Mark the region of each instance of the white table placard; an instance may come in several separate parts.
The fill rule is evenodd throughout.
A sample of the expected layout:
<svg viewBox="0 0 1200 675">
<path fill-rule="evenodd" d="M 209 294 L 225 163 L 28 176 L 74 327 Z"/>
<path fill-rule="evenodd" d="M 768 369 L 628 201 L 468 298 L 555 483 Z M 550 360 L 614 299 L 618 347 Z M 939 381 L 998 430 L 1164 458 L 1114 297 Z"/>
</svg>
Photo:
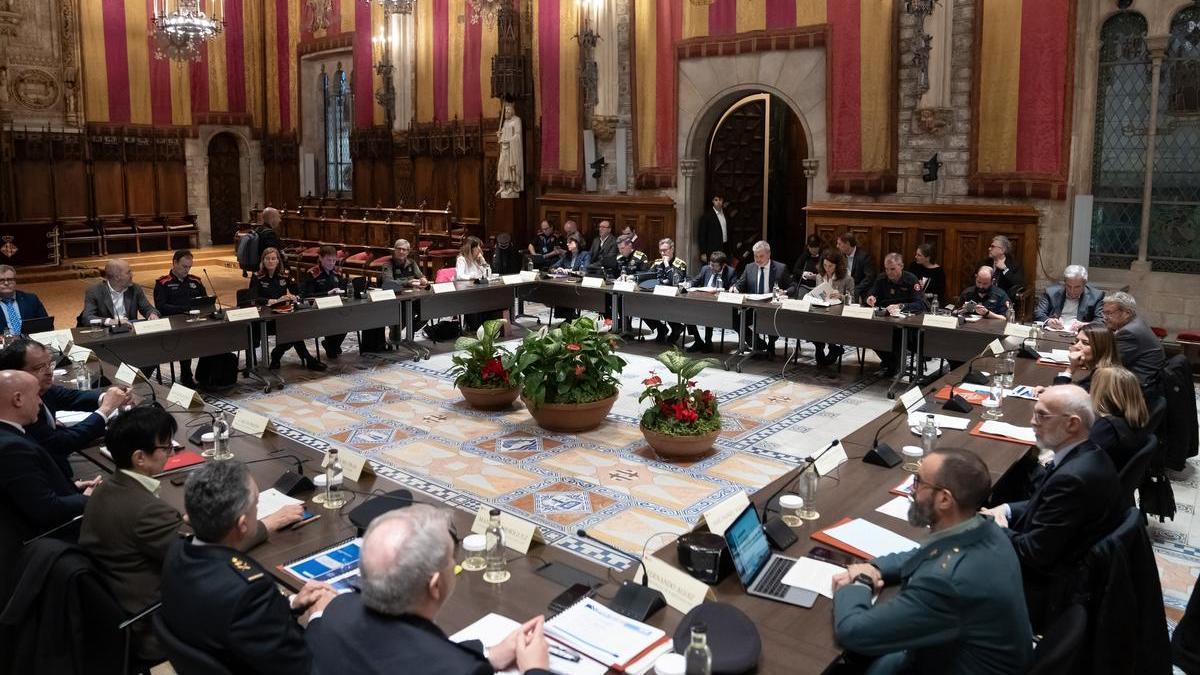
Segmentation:
<svg viewBox="0 0 1200 675">
<path fill-rule="evenodd" d="M 810 311 L 812 305 L 810 301 L 801 299 L 784 299 L 781 304 L 782 309 L 787 310 L 805 312 Z"/>
<path fill-rule="evenodd" d="M 842 316 L 852 318 L 865 319 L 869 319 L 873 318 L 874 312 L 874 308 L 866 306 L 854 305 L 845 305 L 842 310 Z"/>
<path fill-rule="evenodd" d="M 365 456 L 359 454 L 348 450 L 343 449 L 339 451 L 339 463 L 341 464 L 343 472 L 343 477 L 348 480 L 357 482 L 364 472 L 369 473 L 373 473 L 370 465 Z"/>
<path fill-rule="evenodd" d="M 993 355 L 998 355 L 1005 351 L 1005 348 L 1003 344 L 1000 339 L 996 339 L 991 342 L 987 346 Z"/>
<path fill-rule="evenodd" d="M 519 275 L 524 281 L 537 281 L 539 277 L 539 273 L 536 271 L 526 270 L 520 272 Z"/>
<path fill-rule="evenodd" d="M 139 371 L 125 363 L 121 363 L 118 367 L 113 379 L 118 382 L 127 386 L 133 386 L 140 375 Z"/>
<path fill-rule="evenodd" d="M 260 318 L 260 309 L 255 307 L 231 309 L 226 311 L 226 317 L 229 322 L 247 320 L 254 320 Z"/>
<path fill-rule="evenodd" d="M 339 294 L 334 296 L 327 296 L 317 297 L 315 300 L 315 307 L 319 309 L 324 309 L 337 307 L 341 307 L 343 304 L 343 299 Z"/>
<path fill-rule="evenodd" d="M 817 472 L 818 476 L 825 476 L 829 474 L 839 466 L 848 460 L 848 456 L 842 444 L 839 442 L 826 450 L 815 460 L 813 468 Z"/>
<path fill-rule="evenodd" d="M 924 314 L 922 324 L 925 327 L 933 327 L 951 329 L 956 329 L 958 326 L 958 318 L 954 316 L 937 315 L 929 314 Z"/>
<path fill-rule="evenodd" d="M 1010 336 L 1024 339 L 1029 337 L 1034 327 L 1012 322 L 1007 322 L 1003 331 L 1005 336 Z"/>
<path fill-rule="evenodd" d="M 722 535 L 744 510 L 749 503 L 749 499 L 744 491 L 738 491 L 702 513 L 702 516 L 709 529 L 713 534 Z"/>
<path fill-rule="evenodd" d="M 456 289 L 454 282 L 444 282 L 440 283 L 436 283 L 432 284 L 433 293 L 437 294 L 451 292 L 455 291 Z"/>
<path fill-rule="evenodd" d="M 138 335 L 150 334 L 168 331 L 171 329 L 171 323 L 169 319 L 158 319 L 156 320 L 149 320 L 138 322 L 133 324 L 134 333 Z"/>
<path fill-rule="evenodd" d="M 176 382 L 169 391 L 166 397 L 168 401 L 177 405 L 182 408 L 187 409 L 197 400 L 197 394 L 194 390 Z"/>
<path fill-rule="evenodd" d="M 644 559 L 646 573 L 650 587 L 661 592 L 669 606 L 684 614 L 713 596 L 713 591 L 708 585 L 652 555 L 648 555 Z M 638 583 L 643 578 L 640 567 L 637 574 Z"/>
<path fill-rule="evenodd" d="M 924 402 L 924 397 L 920 387 L 913 387 L 900 395 L 899 400 L 906 410 L 911 411 L 919 407 Z"/>
<path fill-rule="evenodd" d="M 656 295 L 670 297 L 676 297 L 679 291 L 678 287 L 659 284 L 654 287 L 653 294 Z"/>
<path fill-rule="evenodd" d="M 605 281 L 603 277 L 589 276 L 582 277 L 581 286 L 587 288 L 603 288 Z"/>
<path fill-rule="evenodd" d="M 637 289 L 636 283 L 632 281 L 615 281 L 612 287 L 614 292 L 635 292 Z"/>
<path fill-rule="evenodd" d="M 543 542 L 544 540 L 538 528 L 535 524 L 503 511 L 500 515 L 500 525 L 504 535 L 504 545 L 523 554 L 527 553 L 530 546 L 533 541 Z M 487 505 L 481 505 L 471 528 L 472 533 L 481 534 L 485 533 L 490 519 L 489 511 L 491 507 Z"/>
<path fill-rule="evenodd" d="M 372 302 L 395 300 L 397 296 L 394 289 L 373 289 L 368 292 L 368 299 Z"/>
<path fill-rule="evenodd" d="M 718 302 L 732 304 L 740 305 L 744 303 L 744 298 L 743 294 L 724 291 L 718 294 L 717 298 Z"/>
<path fill-rule="evenodd" d="M 231 425 L 233 429 L 253 436 L 261 438 L 266 431 L 272 427 L 269 418 L 242 408 L 235 415 Z"/>
<path fill-rule="evenodd" d="M 508 275 L 503 275 L 501 279 L 504 285 L 515 285 L 527 282 L 523 274 L 510 274 Z"/>
</svg>

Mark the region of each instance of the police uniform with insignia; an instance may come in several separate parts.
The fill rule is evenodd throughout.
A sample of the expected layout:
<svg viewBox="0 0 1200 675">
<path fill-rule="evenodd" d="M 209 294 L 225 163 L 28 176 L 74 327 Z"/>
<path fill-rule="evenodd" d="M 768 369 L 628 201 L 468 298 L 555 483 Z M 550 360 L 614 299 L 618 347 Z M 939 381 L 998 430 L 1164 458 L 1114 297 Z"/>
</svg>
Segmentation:
<svg viewBox="0 0 1200 675">
<path fill-rule="evenodd" d="M 203 282 L 197 275 L 188 274 L 185 278 L 181 278 L 170 272 L 156 280 L 153 292 L 154 304 L 162 317 L 186 314 L 195 307 L 196 301 L 207 296 Z M 180 371 L 180 381 L 186 386 L 195 386 L 190 359 L 179 361 Z"/>
<path fill-rule="evenodd" d="M 866 297 L 875 297 L 875 307 L 880 309 L 899 304 L 903 311 L 911 313 L 923 312 L 926 308 L 918 279 L 911 272 L 903 271 L 897 281 L 891 281 L 886 272 L 881 271 Z M 893 335 L 891 352 L 877 351 L 886 376 L 893 374 L 896 366 L 893 354 L 900 350 L 901 335 L 898 329 Z M 914 339 L 916 332 L 910 329 L 910 341 Z"/>
<path fill-rule="evenodd" d="M 880 657 L 870 666 L 870 673 L 917 672 L 921 673 L 1002 674 L 1026 672 L 1032 661 L 1032 636 L 1023 590 L 1020 564 L 1006 534 L 989 518 L 978 516 L 932 535 L 919 549 L 877 557 L 869 563 L 879 570 L 886 585 L 902 587 L 894 597 L 872 604 L 873 589 L 863 582 L 850 583 L 834 593 L 834 632 L 839 645 L 852 653 Z"/>
<path fill-rule="evenodd" d="M 1006 292 L 993 283 L 988 289 L 981 289 L 977 286 L 972 286 L 963 290 L 958 299 L 958 307 L 969 301 L 984 305 L 990 312 L 1003 316 L 1007 314 L 1009 299 Z"/>
<path fill-rule="evenodd" d="M 669 262 L 660 257 L 654 261 L 650 268 L 654 282 L 658 285 L 677 286 L 687 279 L 687 263 L 681 259 L 673 256 Z M 656 332 L 655 341 L 661 343 L 675 343 L 681 336 L 685 327 L 681 322 L 668 322 L 670 330 L 669 334 L 663 330 L 663 323 L 653 319 L 646 319 L 645 324 Z"/>
<path fill-rule="evenodd" d="M 649 270 L 650 266 L 647 256 L 642 251 L 634 250 L 628 255 L 618 255 L 616 259 L 616 271 L 618 276 L 629 276 L 636 277 Z"/>
<path fill-rule="evenodd" d="M 274 274 L 261 270 L 251 276 L 249 291 L 255 303 L 259 305 L 266 305 L 270 301 L 275 300 L 290 294 L 298 297 L 300 293 L 295 280 L 281 265 Z M 321 371 L 326 369 L 326 365 L 313 357 L 302 340 L 290 343 L 278 343 L 271 349 L 269 369 L 279 369 L 283 354 L 294 348 L 302 363 L 310 370 Z M 254 337 L 256 342 L 259 338 L 259 326 L 255 325 Z"/>
<path fill-rule="evenodd" d="M 230 547 L 179 540 L 173 544 L 164 562 L 161 592 L 162 599 L 161 616 L 166 627 L 175 638 L 219 661 L 232 672 L 279 673 L 310 673 L 311 660 L 301 628 L 292 617 L 288 599 L 282 595 L 271 575 L 252 558 Z"/>
<path fill-rule="evenodd" d="M 331 271 L 327 271 L 319 263 L 310 268 L 302 285 L 302 297 L 323 297 L 329 295 L 330 291 L 336 288 L 344 291 L 347 287 L 347 280 L 341 275 L 336 267 Z M 322 341 L 327 353 L 330 358 L 337 358 L 342 352 L 341 346 L 347 334 L 343 333 L 324 337 Z"/>
</svg>

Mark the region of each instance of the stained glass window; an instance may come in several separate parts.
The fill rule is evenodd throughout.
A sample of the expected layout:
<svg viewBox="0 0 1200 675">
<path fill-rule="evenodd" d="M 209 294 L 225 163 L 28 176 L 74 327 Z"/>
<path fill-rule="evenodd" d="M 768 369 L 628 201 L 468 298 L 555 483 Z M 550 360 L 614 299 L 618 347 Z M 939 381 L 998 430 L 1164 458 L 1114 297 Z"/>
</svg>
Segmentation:
<svg viewBox="0 0 1200 675">
<path fill-rule="evenodd" d="M 1147 23 L 1139 13 L 1122 12 L 1107 20 L 1101 30 L 1092 171 L 1093 210 L 1090 264 L 1097 267 L 1126 268 L 1137 256 L 1145 175 L 1145 151 L 1151 87 L 1151 61 L 1146 42 Z"/>
<path fill-rule="evenodd" d="M 321 86 L 324 104 L 325 156 L 325 178 L 326 194 L 335 193 L 340 197 L 350 195 L 352 183 L 352 166 L 350 155 L 351 94 L 347 75 L 340 62 L 332 75 L 323 71 L 321 75 Z"/>
</svg>

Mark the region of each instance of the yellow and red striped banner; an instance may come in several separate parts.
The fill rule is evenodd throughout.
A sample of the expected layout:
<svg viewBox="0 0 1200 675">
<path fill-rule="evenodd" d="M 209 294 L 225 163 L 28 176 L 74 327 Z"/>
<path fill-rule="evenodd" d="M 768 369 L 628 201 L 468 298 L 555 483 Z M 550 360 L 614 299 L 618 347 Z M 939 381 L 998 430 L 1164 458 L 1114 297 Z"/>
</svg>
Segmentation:
<svg viewBox="0 0 1200 675">
<path fill-rule="evenodd" d="M 416 121 L 420 123 L 447 122 L 455 119 L 470 121 L 498 117 L 500 109 L 500 100 L 491 97 L 492 58 L 497 54 L 496 30 L 481 23 L 470 23 L 467 0 L 427 0 L 417 3 L 415 13 Z"/>
<path fill-rule="evenodd" d="M 976 104 L 973 111 L 974 146 L 971 153 L 973 166 L 969 181 L 971 193 L 985 195 L 1010 194 L 1064 198 L 1069 160 L 1069 132 L 1071 121 L 1070 87 L 1072 74 L 1074 22 L 1074 0 L 983 0 L 978 11 L 979 54 L 975 76 Z"/>
<path fill-rule="evenodd" d="M 534 52 L 535 98 L 541 133 L 540 156 L 541 176 L 544 183 L 551 185 L 577 186 L 581 183 L 579 84 L 579 46 L 573 38 L 579 31 L 579 2 L 575 0 L 538 0 L 534 5 Z"/>
</svg>

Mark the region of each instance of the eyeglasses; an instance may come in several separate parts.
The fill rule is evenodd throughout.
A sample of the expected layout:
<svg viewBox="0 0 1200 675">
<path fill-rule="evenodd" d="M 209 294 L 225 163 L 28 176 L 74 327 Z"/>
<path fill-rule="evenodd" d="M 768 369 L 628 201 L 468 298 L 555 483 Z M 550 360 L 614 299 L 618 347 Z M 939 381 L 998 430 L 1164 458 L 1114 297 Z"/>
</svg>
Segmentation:
<svg viewBox="0 0 1200 675">
<path fill-rule="evenodd" d="M 0 284 L 16 284 L 16 277 L 0 277 Z"/>
<path fill-rule="evenodd" d="M 1044 421 L 1053 418 L 1070 417 L 1073 415 L 1067 414 L 1054 414 L 1042 412 L 1034 409 L 1033 418 L 1038 421 Z"/>
<path fill-rule="evenodd" d="M 461 540 L 455 528 L 452 524 L 448 529 L 450 535 L 452 539 L 454 545 L 454 549 L 457 550 L 461 544 Z"/>
<path fill-rule="evenodd" d="M 918 487 L 925 486 L 935 490 L 944 490 L 951 493 L 953 495 L 952 491 L 945 487 L 940 485 L 923 480 L 918 472 L 914 477 L 913 482 L 914 494 Z"/>
</svg>

